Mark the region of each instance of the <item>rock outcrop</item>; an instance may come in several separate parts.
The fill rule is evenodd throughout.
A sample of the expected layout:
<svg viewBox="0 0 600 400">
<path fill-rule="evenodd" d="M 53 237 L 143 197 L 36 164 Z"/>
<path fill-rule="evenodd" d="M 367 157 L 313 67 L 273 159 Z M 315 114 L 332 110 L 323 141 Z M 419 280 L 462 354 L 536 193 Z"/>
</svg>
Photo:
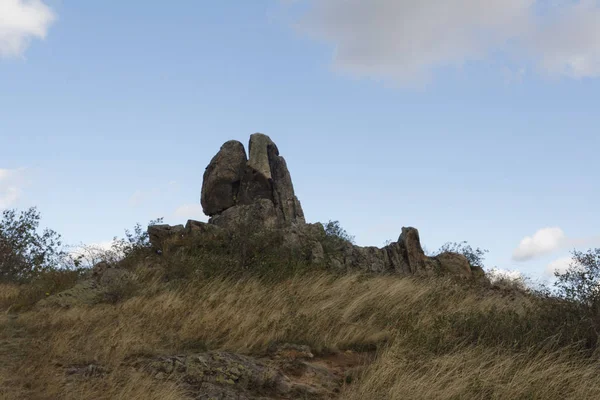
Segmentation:
<svg viewBox="0 0 600 400">
<path fill-rule="evenodd" d="M 403 275 L 415 275 L 428 276 L 444 274 L 468 278 L 472 276 L 471 268 L 465 256 L 457 253 L 446 252 L 434 257 L 426 256 L 421 246 L 418 230 L 412 227 L 403 227 L 402 232 L 397 242 L 393 242 L 382 248 L 356 246 L 349 243 L 343 244 L 333 253 L 331 263 L 335 269 L 358 270 L 364 270 L 381 273 L 395 273 Z"/>
<path fill-rule="evenodd" d="M 362 270 L 410 275 L 425 275 L 444 274 L 479 279 L 484 275 L 482 270 L 470 266 L 468 260 L 461 254 L 447 252 L 433 257 L 426 256 L 421 246 L 418 229 L 410 227 L 403 227 L 398 241 L 381 248 L 356 246 L 343 240 L 328 238 L 322 224 L 307 224 L 299 201 L 295 194 L 290 173 L 285 160 L 274 142 L 264 134 L 257 133 L 250 136 L 247 158 L 243 144 L 235 140 L 226 142 L 210 162 L 204 173 L 201 194 L 201 203 L 204 211 L 210 218 L 208 223 L 189 221 L 186 226 L 155 225 L 149 228 L 150 241 L 156 249 L 176 249 L 190 244 L 189 238 L 196 237 L 196 243 L 209 240 L 227 240 L 228 232 L 243 235 L 264 230 L 277 232 L 281 239 L 278 245 L 296 255 L 300 254 L 307 261 L 317 264 L 326 264 L 337 270 Z"/>
<path fill-rule="evenodd" d="M 334 399 L 346 382 L 357 377 L 374 359 L 374 353 L 346 351 L 338 354 L 314 356 L 307 345 L 279 344 L 266 354 L 252 356 L 220 351 L 212 351 L 166 356 L 140 358 L 132 362 L 133 368 L 157 380 L 175 382 L 181 384 L 194 398 L 201 399 L 263 400 L 274 399 Z"/>
<path fill-rule="evenodd" d="M 303 212 L 299 201 L 295 195 L 290 173 L 284 158 L 280 155 L 276 144 L 266 135 L 257 133 L 250 136 L 248 159 L 243 145 L 237 141 L 226 142 L 205 170 L 201 194 L 201 203 L 205 214 L 211 217 L 211 224 L 228 228 L 244 222 L 257 223 L 266 228 L 283 227 L 305 222 Z"/>
</svg>

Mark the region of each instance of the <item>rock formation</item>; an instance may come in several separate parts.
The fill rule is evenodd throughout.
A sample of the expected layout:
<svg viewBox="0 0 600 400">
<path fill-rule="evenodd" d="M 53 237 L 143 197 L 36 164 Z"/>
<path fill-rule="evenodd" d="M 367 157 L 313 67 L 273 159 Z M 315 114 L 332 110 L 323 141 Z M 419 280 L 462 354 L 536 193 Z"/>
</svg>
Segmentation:
<svg viewBox="0 0 600 400">
<path fill-rule="evenodd" d="M 279 150 L 273 141 L 264 134 L 257 133 L 250 136 L 249 147 L 249 158 L 247 158 L 243 145 L 237 141 L 230 141 L 224 144 L 205 170 L 201 194 L 201 203 L 205 214 L 211 217 L 210 223 L 221 227 L 229 227 L 248 219 L 253 223 L 260 222 L 261 226 L 269 228 L 283 227 L 305 222 L 303 212 L 299 201 L 295 195 L 291 177 L 284 158 L 279 155 Z"/>
<path fill-rule="evenodd" d="M 328 239 L 322 224 L 307 224 L 299 201 L 295 194 L 290 174 L 285 161 L 274 142 L 264 134 L 251 134 L 247 156 L 243 144 L 237 141 L 227 141 L 210 162 L 204 173 L 201 194 L 201 203 L 204 211 L 210 218 L 208 223 L 189 221 L 186 226 L 154 225 L 148 229 L 151 244 L 158 249 L 177 248 L 185 245 L 185 238 L 196 237 L 198 241 L 228 237 L 224 232 L 238 232 L 242 229 L 253 231 L 267 230 L 276 232 L 282 238 L 281 245 L 292 250 L 294 254 L 303 253 L 308 261 L 319 264 L 326 263 L 332 268 L 340 270 L 362 270 L 414 275 L 448 274 L 467 278 L 472 277 L 481 278 L 483 271 L 469 265 L 468 260 L 461 254 L 447 252 L 434 257 L 427 257 L 421 247 L 419 233 L 414 227 L 403 227 L 398 241 L 381 248 L 356 246 L 343 240 L 332 241 Z"/>
<path fill-rule="evenodd" d="M 390 272 L 405 275 L 429 275 L 446 274 L 468 278 L 472 276 L 471 268 L 465 256 L 455 253 L 446 252 L 434 257 L 427 257 L 422 249 L 417 229 L 410 227 L 403 227 L 402 232 L 398 240 L 382 248 L 372 247 L 364 247 L 347 244 L 332 256 L 331 265 L 337 269 L 360 270 L 383 273 Z"/>
</svg>

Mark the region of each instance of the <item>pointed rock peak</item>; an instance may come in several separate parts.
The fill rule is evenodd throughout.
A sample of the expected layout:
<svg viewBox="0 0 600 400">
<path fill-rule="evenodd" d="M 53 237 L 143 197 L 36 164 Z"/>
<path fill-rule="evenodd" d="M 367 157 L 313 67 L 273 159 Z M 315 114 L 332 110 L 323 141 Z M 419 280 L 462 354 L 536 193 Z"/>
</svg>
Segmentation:
<svg viewBox="0 0 600 400">
<path fill-rule="evenodd" d="M 414 246 L 420 252 L 424 254 L 421 246 L 420 241 L 419 233 L 417 229 L 413 227 L 402 227 L 401 234 L 399 238 L 399 242 L 406 244 L 410 244 L 412 248 Z"/>
<path fill-rule="evenodd" d="M 267 135 L 260 133 L 255 133 L 250 136 L 249 147 L 249 155 L 248 166 L 261 174 L 268 179 L 272 179 L 270 163 L 269 162 L 269 149 L 274 148 L 278 156 L 279 153 L 275 144 Z"/>
<path fill-rule="evenodd" d="M 422 268 L 424 262 L 426 258 L 420 242 L 419 232 L 416 228 L 410 227 L 403 227 L 399 239 L 399 244 L 405 248 L 407 261 L 413 273 Z"/>
</svg>

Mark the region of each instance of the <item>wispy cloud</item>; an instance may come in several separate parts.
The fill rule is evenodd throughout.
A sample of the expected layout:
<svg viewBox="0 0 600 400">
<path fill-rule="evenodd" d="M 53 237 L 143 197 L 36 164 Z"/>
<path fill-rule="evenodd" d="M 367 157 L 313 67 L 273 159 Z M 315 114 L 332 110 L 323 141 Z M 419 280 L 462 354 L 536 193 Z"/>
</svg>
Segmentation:
<svg viewBox="0 0 600 400">
<path fill-rule="evenodd" d="M 334 45 L 333 67 L 337 70 L 355 75 L 390 79 L 401 85 L 412 85 L 427 82 L 437 68 L 452 66 L 460 66 L 468 62 L 510 60 L 511 65 L 516 64 L 516 73 L 519 79 L 525 66 L 532 65 L 535 70 L 545 75 L 578 78 L 600 76 L 600 5 L 597 0 L 561 1 L 523 0 L 371 0 L 305 0 L 297 2 L 308 4 L 309 8 L 297 24 L 300 31 Z"/>
<path fill-rule="evenodd" d="M 45 4 L 40 0 L 0 0 L 0 57 L 18 57 L 23 55 L 32 38 L 43 39 L 46 37 L 49 28 L 56 18 L 55 13 Z"/>
</svg>

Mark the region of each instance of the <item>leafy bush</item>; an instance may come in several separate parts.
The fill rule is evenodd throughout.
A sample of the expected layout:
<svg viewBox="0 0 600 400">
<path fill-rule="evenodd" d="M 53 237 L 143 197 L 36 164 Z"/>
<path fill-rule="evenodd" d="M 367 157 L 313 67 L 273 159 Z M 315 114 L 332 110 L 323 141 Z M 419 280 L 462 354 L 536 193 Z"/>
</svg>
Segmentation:
<svg viewBox="0 0 600 400">
<path fill-rule="evenodd" d="M 478 248 L 474 249 L 465 241 L 459 243 L 453 242 L 448 242 L 441 246 L 437 253 L 452 252 L 461 254 L 465 256 L 469 262 L 470 266 L 478 266 L 482 268 L 484 267 L 485 254 L 488 250 Z"/>
<path fill-rule="evenodd" d="M 137 223 L 131 231 L 127 229 L 125 231 L 125 238 L 120 238 L 114 237 L 113 242 L 112 251 L 123 255 L 123 257 L 127 257 L 141 250 L 150 248 L 150 243 L 149 236 L 147 229 L 143 228 L 141 224 Z M 163 217 L 150 221 L 147 226 L 157 225 L 163 222 Z"/>
<path fill-rule="evenodd" d="M 336 220 L 334 221 L 330 220 L 325 224 L 323 224 L 325 231 L 327 237 L 354 244 L 355 242 L 355 237 L 349 234 L 345 229 L 341 227 L 340 222 Z"/>
<path fill-rule="evenodd" d="M 556 279 L 555 286 L 560 296 L 570 301 L 575 302 L 592 311 L 600 316 L 600 248 L 591 249 L 586 252 L 576 251 L 572 251 L 572 263 L 565 273 L 555 272 Z"/>
<path fill-rule="evenodd" d="M 58 266 L 64 254 L 60 249 L 61 243 L 59 234 L 49 229 L 44 229 L 40 234 L 38 230 L 40 221 L 40 213 L 33 207 L 19 213 L 15 210 L 5 210 L 2 214 L 2 219 L 0 223 L 0 281 L 9 282 L 28 282 L 43 272 L 48 271 Z"/>
<path fill-rule="evenodd" d="M 82 268 L 90 268 L 102 261 L 114 264 L 141 251 L 149 249 L 150 245 L 149 236 L 147 230 L 143 228 L 141 224 L 137 223 L 132 230 L 126 229 L 124 238 L 114 237 L 111 246 L 108 248 L 96 245 L 90 245 L 82 244 L 69 247 L 69 253 L 65 258 L 63 262 L 63 266 L 73 269 Z M 163 217 L 149 221 L 148 226 L 162 223 Z"/>
<path fill-rule="evenodd" d="M 88 269 L 100 262 L 104 261 L 112 264 L 120 261 L 123 257 L 123 255 L 117 252 L 111 247 L 107 248 L 97 245 L 88 245 L 83 243 L 75 246 L 68 246 L 68 254 L 63 263 L 64 266 L 70 269 L 74 269 L 79 268 Z"/>
<path fill-rule="evenodd" d="M 505 270 L 495 267 L 486 272 L 487 277 L 492 284 L 500 288 L 522 291 L 528 291 L 533 289 L 534 282 L 520 272 L 515 270 Z"/>
</svg>

